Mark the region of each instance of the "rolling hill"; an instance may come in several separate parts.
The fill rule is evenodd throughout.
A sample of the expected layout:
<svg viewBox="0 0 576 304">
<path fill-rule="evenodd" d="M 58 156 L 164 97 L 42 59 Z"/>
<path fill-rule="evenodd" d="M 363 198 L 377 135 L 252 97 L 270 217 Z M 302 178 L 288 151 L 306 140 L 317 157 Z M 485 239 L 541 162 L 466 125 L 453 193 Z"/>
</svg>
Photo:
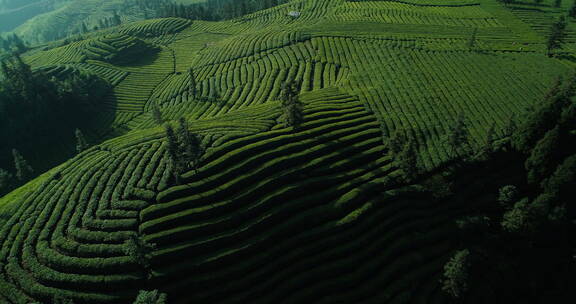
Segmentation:
<svg viewBox="0 0 576 304">
<path fill-rule="evenodd" d="M 547 27 L 571 5 L 565 1 L 557 9 L 552 1 L 506 4 L 493 0 L 295 0 L 227 21 L 213 22 L 172 17 L 134 21 L 67 40 L 34 47 L 21 57 L 34 71 L 59 76 L 77 69 L 100 77 L 112 89 L 98 100 L 93 114 L 81 127 L 92 147 L 75 155 L 73 129 L 58 141 L 22 148 L 21 152 L 40 173 L 38 177 L 0 199 L 0 303 L 52 303 L 56 296 L 82 303 L 132 303 L 139 291 L 156 289 L 167 294 L 169 303 L 452 303 L 441 287 L 443 267 L 458 249 L 477 246 L 477 236 L 462 240 L 454 221 L 481 212 L 497 218 L 495 207 L 501 186 L 515 184 L 532 199 L 542 194 L 525 181 L 524 157 L 507 148 L 511 140 L 510 125 L 540 110 L 559 76 L 568 79 L 573 68 L 574 26 L 570 17 L 565 46 L 558 57 L 546 57 Z M 460 302 L 467 303 L 564 303 L 567 288 L 547 287 L 545 295 L 526 291 L 524 261 L 507 265 L 513 254 L 507 251 L 498 262 L 485 267 Z M 204 148 L 198 164 L 175 178 L 166 132 L 154 112 L 159 111 L 163 121 L 175 127 L 182 116 Z M 561 152 L 542 175 L 542 193 L 549 195 L 552 181 L 570 182 L 573 148 L 567 143 L 574 138 L 573 101 L 554 111 L 562 132 Z M 282 126 L 284 83 L 298 82 L 303 119 L 298 129 Z M 419 177 L 408 180 L 391 140 L 399 133 L 413 141 Z M 455 162 L 485 148 L 487 136 L 503 147 L 496 158 L 452 168 Z M 60 28 L 53 20 L 70 8 L 75 21 L 81 14 L 69 5 L 26 22 L 15 32 L 39 34 L 34 27 L 45 22 Z M 465 149 L 456 152 L 445 141 L 461 117 L 469 134 Z M 574 240 L 537 254 L 575 267 L 566 254 Z M 145 255 L 145 264 L 126 250 L 134 239 Z M 527 152 L 550 135 L 556 123 L 541 130 Z M 106 11 L 108 6 L 87 0 L 82 9 L 91 10 L 92 4 Z M 439 190 L 438 180 L 452 186 L 450 191 Z M 553 193 L 563 198 L 572 193 L 563 188 Z"/>
</svg>

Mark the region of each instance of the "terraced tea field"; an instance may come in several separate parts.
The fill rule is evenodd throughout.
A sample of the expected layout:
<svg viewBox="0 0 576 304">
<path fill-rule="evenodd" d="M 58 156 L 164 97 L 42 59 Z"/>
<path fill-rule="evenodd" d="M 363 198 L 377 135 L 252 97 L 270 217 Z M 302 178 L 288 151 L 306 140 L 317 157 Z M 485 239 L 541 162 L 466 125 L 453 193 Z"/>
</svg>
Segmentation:
<svg viewBox="0 0 576 304">
<path fill-rule="evenodd" d="M 22 57 L 35 70 L 58 76 L 76 69 L 97 75 L 113 87 L 100 101 L 85 132 L 94 146 L 63 163 L 51 163 L 53 168 L 0 201 L 0 303 L 51 303 L 56 295 L 81 303 L 131 303 L 139 291 L 155 289 L 168 294 L 169 303 L 449 303 L 440 283 L 443 266 L 460 246 L 454 231 L 454 220 L 477 202 L 497 196 L 488 190 L 505 177 L 505 167 L 489 176 L 473 176 L 461 181 L 467 191 L 444 199 L 433 198 L 421 185 L 408 183 L 387 141 L 397 129 L 414 139 L 417 161 L 423 175 L 436 172 L 454 158 L 445 140 L 458 117 L 464 115 L 471 151 L 480 150 L 493 130 L 494 140 L 504 139 L 512 117 L 521 117 L 541 101 L 556 78 L 569 72 L 574 63 L 545 56 L 546 27 L 569 4 L 527 13 L 518 2 L 507 7 L 495 0 L 408 0 L 396 1 L 296 0 L 231 20 L 217 22 L 172 18 L 138 21 L 91 33 L 73 42 L 36 47 Z M 205 148 L 197 168 L 185 171 L 177 182 L 164 129 L 153 115 L 158 108 L 164 121 L 176 127 L 178 118 L 184 117 Z M 286 128 L 280 124 L 283 83 L 297 82 L 304 118 L 299 128 Z M 462 303 L 497 303 L 497 287 L 489 284 L 472 290 Z M 126 252 L 126 243 L 133 238 L 155 245 L 148 254 L 149 265 L 143 265 Z M 501 280 L 512 279 L 519 273 L 503 267 Z M 570 24 L 566 53 L 572 51 L 572 28 Z M 73 143 L 60 143 L 62 151 L 74 149 Z M 302 13 L 298 18 L 287 16 L 292 10 Z M 474 46 L 469 45 L 474 31 Z"/>
</svg>

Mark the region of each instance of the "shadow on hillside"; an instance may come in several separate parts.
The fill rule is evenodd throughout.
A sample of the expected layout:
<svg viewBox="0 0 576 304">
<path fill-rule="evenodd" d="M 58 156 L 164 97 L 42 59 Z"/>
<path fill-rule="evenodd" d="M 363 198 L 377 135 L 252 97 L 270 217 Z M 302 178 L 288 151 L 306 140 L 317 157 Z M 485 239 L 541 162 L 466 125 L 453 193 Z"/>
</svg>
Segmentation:
<svg viewBox="0 0 576 304">
<path fill-rule="evenodd" d="M 571 54 L 561 54 L 556 56 L 558 59 L 567 60 L 574 62 L 576 62 L 576 56 L 575 56 Z"/>
<path fill-rule="evenodd" d="M 151 48 L 139 54 L 130 54 L 130 56 L 124 56 L 113 63 L 121 67 L 144 67 L 153 64 L 159 57 L 161 49 L 159 48 Z"/>
</svg>

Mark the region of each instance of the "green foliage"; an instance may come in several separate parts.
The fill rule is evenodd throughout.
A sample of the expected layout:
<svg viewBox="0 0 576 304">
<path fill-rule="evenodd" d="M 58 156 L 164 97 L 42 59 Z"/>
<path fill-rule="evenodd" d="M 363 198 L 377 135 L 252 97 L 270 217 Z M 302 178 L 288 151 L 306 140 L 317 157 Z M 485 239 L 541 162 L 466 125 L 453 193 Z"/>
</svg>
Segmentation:
<svg viewBox="0 0 576 304">
<path fill-rule="evenodd" d="M 96 101 L 109 91 L 109 85 L 98 77 L 75 70 L 60 79 L 40 71 L 33 72 L 30 66 L 24 63 L 20 56 L 15 56 L 1 61 L 0 90 L 0 140 L 4 143 L 0 148 L 0 165 L 7 166 L 9 158 L 10 149 L 16 148 L 26 154 L 35 149 L 33 144 L 51 144 L 55 141 L 62 142 L 68 139 L 73 146 L 73 136 L 70 131 L 70 125 L 83 126 L 88 124 L 96 108 Z M 69 136 L 62 136 L 66 131 Z"/>
<path fill-rule="evenodd" d="M 168 124 L 165 126 L 167 142 L 167 149 L 170 160 L 170 164 L 177 183 L 180 183 L 180 175 L 193 167 L 196 171 L 201 157 L 204 152 L 200 139 L 197 135 L 190 132 L 185 118 L 181 117 L 179 120 L 179 126 L 177 132 L 174 132 L 173 128 Z"/>
<path fill-rule="evenodd" d="M 504 230 L 511 233 L 528 234 L 535 232 L 542 223 L 546 215 L 545 206 L 542 204 L 531 202 L 527 197 L 515 203 L 512 209 L 504 213 L 501 225 Z"/>
<path fill-rule="evenodd" d="M 442 285 L 442 290 L 455 298 L 461 298 L 465 294 L 469 287 L 470 252 L 467 248 L 456 252 L 452 258 L 444 265 L 444 277 Z"/>
<path fill-rule="evenodd" d="M 472 31 L 466 45 L 470 50 L 475 49 L 477 42 L 477 37 L 478 29 L 476 26 Z"/>
<path fill-rule="evenodd" d="M 167 302 L 167 295 L 156 290 L 151 291 L 141 290 L 138 295 L 136 299 L 133 303 L 134 304 L 166 304 Z"/>
<path fill-rule="evenodd" d="M 574 1 L 574 2 L 570 8 L 568 12 L 568 15 L 573 18 L 575 18 L 576 16 L 576 1 Z"/>
<path fill-rule="evenodd" d="M 514 202 L 518 199 L 519 199 L 519 192 L 516 186 L 512 185 L 506 185 L 508 186 L 503 186 L 499 191 L 498 201 L 500 205 L 506 209 L 508 209 L 512 208 Z"/>
<path fill-rule="evenodd" d="M 290 127 L 294 129 L 297 129 L 303 121 L 304 117 L 301 104 L 299 100 L 298 94 L 299 90 L 299 85 L 295 82 L 288 82 L 283 84 L 281 96 L 281 107 L 282 113 L 278 121 L 285 127 Z"/>
<path fill-rule="evenodd" d="M 546 95 L 544 100 L 535 110 L 530 112 L 515 132 L 512 139 L 512 144 L 515 149 L 523 153 L 528 154 L 535 145 L 547 132 L 555 127 L 559 120 L 566 105 L 570 104 L 570 98 L 575 95 L 576 83 L 576 79 L 575 75 L 571 75 L 567 80 L 558 79 Z"/>
<path fill-rule="evenodd" d="M 135 234 L 134 233 L 131 237 L 126 240 L 123 245 L 123 249 L 124 253 L 132 259 L 136 263 L 142 266 L 150 277 L 151 266 L 150 261 L 152 252 L 156 249 L 155 244 L 151 244 L 142 238 Z"/>
<path fill-rule="evenodd" d="M 80 129 L 76 129 L 75 131 L 76 143 L 76 149 L 78 153 L 79 153 L 85 150 L 89 147 L 89 145 L 85 138 L 83 133 Z"/>
<path fill-rule="evenodd" d="M 3 169 L 0 169 L 0 196 L 1 196 L 12 190 L 16 183 L 14 181 L 14 176 L 9 172 Z"/>
<path fill-rule="evenodd" d="M 491 225 L 491 219 L 487 216 L 476 215 L 478 216 L 466 216 L 456 220 L 456 224 L 459 229 L 466 233 L 472 233 L 481 232 L 487 230 Z"/>
<path fill-rule="evenodd" d="M 560 156 L 560 138 L 561 136 L 559 127 L 555 127 L 555 128 L 547 132 L 544 137 L 540 140 L 532 150 L 528 158 L 525 163 L 525 167 L 527 171 L 527 178 L 529 183 L 537 185 L 546 177 L 550 174 L 553 169 L 558 157 Z"/>
<path fill-rule="evenodd" d="M 152 115 L 154 122 L 158 125 L 162 125 L 164 122 L 164 120 L 162 116 L 162 113 L 158 104 L 159 103 L 154 102 L 152 106 Z"/>
<path fill-rule="evenodd" d="M 462 154 L 466 154 L 468 152 L 469 144 L 469 133 L 465 118 L 464 113 L 461 112 L 450 127 L 448 132 L 447 139 L 447 144 L 450 148 L 450 153 L 452 157 L 455 157 Z"/>
<path fill-rule="evenodd" d="M 178 142 L 180 147 L 180 152 L 179 153 L 186 165 L 185 165 L 187 169 L 192 168 L 197 168 L 203 151 L 201 144 L 201 140 L 197 135 L 190 132 L 187 122 L 185 118 L 181 117 L 179 120 L 179 125 L 177 133 Z"/>
<path fill-rule="evenodd" d="M 388 147 L 391 153 L 397 161 L 398 167 L 402 170 L 405 181 L 410 182 L 414 180 L 420 173 L 420 168 L 418 162 L 418 155 L 416 142 L 413 136 L 413 132 L 408 133 L 402 129 L 397 129 L 392 134 L 388 141 Z"/>
<path fill-rule="evenodd" d="M 556 49 L 561 49 L 566 37 L 566 28 L 567 24 L 566 20 L 564 16 L 560 16 L 556 22 L 552 24 L 549 36 L 548 37 L 546 45 L 547 51 L 547 56 L 552 57 Z"/>
<path fill-rule="evenodd" d="M 10 35 L 5 36 L 4 38 L 1 34 L 0 37 L 0 54 L 2 51 L 10 53 L 20 54 L 26 51 L 27 47 L 24 42 L 18 35 L 14 34 Z"/>
<path fill-rule="evenodd" d="M 243 16 L 250 13 L 269 8 L 288 2 L 288 0 L 263 0 L 259 1 L 251 0 L 208 0 L 204 3 L 199 3 L 188 5 L 178 4 L 169 2 L 162 6 L 158 11 L 157 15 L 164 17 L 177 17 L 198 20 L 207 20 L 212 21 L 229 19 Z"/>
<path fill-rule="evenodd" d="M 554 3 L 554 7 L 559 8 L 562 6 L 562 0 L 555 0 Z"/>
<path fill-rule="evenodd" d="M 544 181 L 543 186 L 545 192 L 557 196 L 568 197 L 575 192 L 574 186 L 574 182 L 576 179 L 576 153 L 566 158 L 556 169 L 548 179 Z"/>
<path fill-rule="evenodd" d="M 16 149 L 12 149 L 12 153 L 14 161 L 14 166 L 16 170 L 16 176 L 17 178 L 21 183 L 29 181 L 33 176 L 33 172 L 34 172 L 32 168 L 20 153 Z"/>
<path fill-rule="evenodd" d="M 197 89 L 196 76 L 192 67 L 191 66 L 188 71 L 190 81 L 188 89 L 188 94 L 193 98 L 197 98 Z"/>
</svg>

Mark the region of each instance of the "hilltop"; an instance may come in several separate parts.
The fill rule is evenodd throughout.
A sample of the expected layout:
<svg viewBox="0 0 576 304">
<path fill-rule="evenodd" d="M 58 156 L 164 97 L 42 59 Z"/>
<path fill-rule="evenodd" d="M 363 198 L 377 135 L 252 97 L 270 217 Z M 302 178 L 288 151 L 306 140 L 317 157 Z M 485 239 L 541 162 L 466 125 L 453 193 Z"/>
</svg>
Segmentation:
<svg viewBox="0 0 576 304">
<path fill-rule="evenodd" d="M 30 48 L 19 57 L 37 75 L 54 78 L 55 87 L 79 76 L 100 88 L 80 117 L 77 110 L 65 109 L 59 130 L 0 148 L 0 168 L 12 168 L 11 148 L 17 148 L 39 176 L 0 199 L 0 303 L 52 302 L 55 296 L 81 303 L 131 303 L 140 290 L 157 290 L 167 294 L 169 303 L 449 303 L 452 290 L 442 290 L 446 262 L 472 256 L 469 278 L 460 301 L 467 303 L 534 303 L 561 302 L 572 294 L 565 282 L 574 275 L 573 241 L 569 238 L 574 211 L 568 200 L 575 192 L 569 185 L 574 181 L 575 93 L 574 62 L 575 24 L 569 16 L 564 47 L 552 56 L 547 56 L 546 43 L 549 27 L 573 5 L 564 0 L 557 8 L 554 1 L 506 4 L 493 0 L 417 0 L 389 1 L 295 0 L 228 20 L 211 21 L 172 17 L 133 21 Z M 200 151 L 193 165 L 178 172 L 165 124 L 174 127 L 179 138 L 193 137 Z M 297 127 L 286 126 L 286 83 L 296 83 L 300 121 Z M 77 153 L 76 128 L 82 131 L 90 147 Z M 462 132 L 465 142 L 453 144 L 456 131 Z M 26 27 L 39 26 L 33 18 Z M 510 200 L 501 197 L 508 188 Z M 542 266 L 530 268 L 538 260 Z"/>
</svg>

